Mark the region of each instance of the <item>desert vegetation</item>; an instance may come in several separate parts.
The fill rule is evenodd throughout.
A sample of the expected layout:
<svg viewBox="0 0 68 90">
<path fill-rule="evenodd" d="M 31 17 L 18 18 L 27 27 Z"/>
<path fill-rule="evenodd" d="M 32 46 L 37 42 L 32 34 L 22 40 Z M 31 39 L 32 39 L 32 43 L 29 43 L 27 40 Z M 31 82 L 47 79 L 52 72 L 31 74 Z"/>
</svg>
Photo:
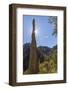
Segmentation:
<svg viewBox="0 0 68 90">
<path fill-rule="evenodd" d="M 39 65 L 39 70 L 38 74 L 42 74 L 53 73 L 57 73 L 57 45 L 55 45 L 55 46 L 51 48 L 47 47 L 45 47 L 41 46 L 37 48 L 37 49 L 38 53 L 37 51 Z M 29 64 L 29 58 L 30 52 L 29 54 L 30 50 L 30 44 L 26 44 L 22 47 L 25 47 L 23 48 L 24 52 L 23 55 L 24 53 L 23 57 L 24 55 L 23 60 L 23 73 L 25 74 L 29 74 L 29 72 L 30 72 L 28 68 Z"/>
</svg>

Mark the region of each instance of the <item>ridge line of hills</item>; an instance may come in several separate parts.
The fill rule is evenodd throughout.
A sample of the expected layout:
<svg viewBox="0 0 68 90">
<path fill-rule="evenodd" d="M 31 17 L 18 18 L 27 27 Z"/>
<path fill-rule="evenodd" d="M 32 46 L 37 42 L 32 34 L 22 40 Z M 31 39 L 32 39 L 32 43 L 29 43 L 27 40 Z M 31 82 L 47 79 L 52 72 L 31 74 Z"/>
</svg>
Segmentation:
<svg viewBox="0 0 68 90">
<path fill-rule="evenodd" d="M 57 55 L 57 45 L 56 45 L 54 46 L 52 47 L 54 48 L 51 48 L 47 46 L 41 46 L 37 47 L 37 53 L 39 58 L 39 62 L 42 63 L 44 60 L 44 55 L 46 59 L 47 58 L 51 55 Z M 27 43 L 23 45 L 23 70 L 25 71 L 28 67 L 29 63 L 30 49 L 30 43 Z"/>
</svg>

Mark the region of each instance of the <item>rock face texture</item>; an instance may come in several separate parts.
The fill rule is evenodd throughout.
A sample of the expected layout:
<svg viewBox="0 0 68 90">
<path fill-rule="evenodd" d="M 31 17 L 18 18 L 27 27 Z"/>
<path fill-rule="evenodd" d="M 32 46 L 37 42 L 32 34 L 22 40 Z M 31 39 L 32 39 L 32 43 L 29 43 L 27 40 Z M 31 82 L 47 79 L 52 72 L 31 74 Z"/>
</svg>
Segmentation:
<svg viewBox="0 0 68 90">
<path fill-rule="evenodd" d="M 29 72 L 30 74 L 34 74 L 38 73 L 39 69 L 39 63 L 37 55 L 37 48 L 36 44 L 35 31 L 35 19 L 33 19 L 32 24 L 33 29 L 32 32 L 32 38 L 30 46 L 30 51 L 29 64 Z"/>
</svg>

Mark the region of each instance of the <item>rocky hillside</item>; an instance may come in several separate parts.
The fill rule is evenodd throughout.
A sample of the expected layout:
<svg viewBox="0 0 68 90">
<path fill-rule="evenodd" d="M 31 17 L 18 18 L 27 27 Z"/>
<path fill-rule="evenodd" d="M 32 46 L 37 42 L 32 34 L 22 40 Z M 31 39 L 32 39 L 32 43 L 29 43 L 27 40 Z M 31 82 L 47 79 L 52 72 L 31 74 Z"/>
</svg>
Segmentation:
<svg viewBox="0 0 68 90">
<path fill-rule="evenodd" d="M 44 62 L 44 55 L 46 59 L 48 57 L 51 55 L 56 55 L 57 53 L 57 45 L 56 45 L 52 48 L 45 46 L 41 46 L 37 47 L 37 54 L 39 59 L 38 59 L 40 63 Z M 24 71 L 28 68 L 29 62 L 29 58 L 30 54 L 29 56 L 30 52 L 30 43 L 27 43 L 23 45 L 23 67 Z"/>
</svg>

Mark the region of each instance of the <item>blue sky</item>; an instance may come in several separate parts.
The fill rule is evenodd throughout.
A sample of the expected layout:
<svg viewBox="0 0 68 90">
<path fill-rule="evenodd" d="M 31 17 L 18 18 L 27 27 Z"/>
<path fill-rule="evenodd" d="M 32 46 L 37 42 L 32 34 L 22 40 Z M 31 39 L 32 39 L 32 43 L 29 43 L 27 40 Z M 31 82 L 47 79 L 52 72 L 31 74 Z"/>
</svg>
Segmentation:
<svg viewBox="0 0 68 90">
<path fill-rule="evenodd" d="M 36 40 L 37 46 L 45 46 L 52 47 L 57 44 L 57 37 L 53 35 L 52 36 L 53 29 L 53 25 L 49 23 L 48 22 L 48 18 L 50 17 L 46 16 L 36 16 L 24 15 L 23 17 L 24 21 L 23 19 L 24 25 L 24 29 L 23 33 L 24 31 L 23 35 L 24 33 L 23 38 L 23 44 L 27 43 L 31 43 L 31 39 L 32 29 L 32 21 L 34 17 L 35 21 L 35 26 L 36 32 L 35 37 L 36 35 Z"/>
</svg>

